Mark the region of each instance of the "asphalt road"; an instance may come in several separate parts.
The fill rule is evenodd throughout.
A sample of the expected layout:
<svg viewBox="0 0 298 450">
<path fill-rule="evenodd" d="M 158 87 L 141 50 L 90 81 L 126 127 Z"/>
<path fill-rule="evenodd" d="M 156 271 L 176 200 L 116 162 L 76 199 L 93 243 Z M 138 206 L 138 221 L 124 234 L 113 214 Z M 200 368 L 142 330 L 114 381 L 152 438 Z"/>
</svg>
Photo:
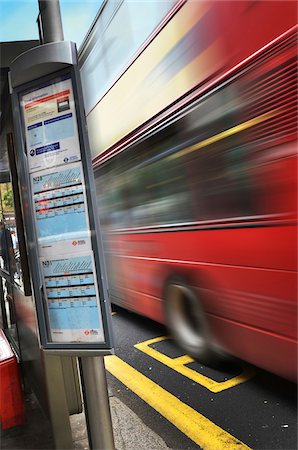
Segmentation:
<svg viewBox="0 0 298 450">
<path fill-rule="evenodd" d="M 113 323 L 116 356 L 105 357 L 105 363 L 108 373 L 108 383 L 115 394 L 142 419 L 144 423 L 159 435 L 171 449 L 196 449 L 203 448 L 207 450 L 253 449 L 272 450 L 276 449 L 289 450 L 297 450 L 297 389 L 296 385 L 238 360 L 228 364 L 221 371 L 205 367 L 187 357 L 168 336 L 166 328 L 159 324 L 114 306 Z"/>
</svg>

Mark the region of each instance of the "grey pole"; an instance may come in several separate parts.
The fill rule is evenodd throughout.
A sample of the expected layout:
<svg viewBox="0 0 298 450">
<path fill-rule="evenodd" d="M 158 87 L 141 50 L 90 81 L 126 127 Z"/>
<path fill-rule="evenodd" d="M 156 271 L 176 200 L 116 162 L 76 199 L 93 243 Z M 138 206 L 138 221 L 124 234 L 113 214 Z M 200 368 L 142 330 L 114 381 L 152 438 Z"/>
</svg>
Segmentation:
<svg viewBox="0 0 298 450">
<path fill-rule="evenodd" d="M 115 450 L 111 417 L 109 403 L 108 392 L 105 369 L 103 356 L 97 357 L 81 357 L 80 362 L 83 394 L 86 407 L 85 411 L 87 427 L 89 438 L 89 445 L 91 450 Z"/>
<path fill-rule="evenodd" d="M 64 40 L 60 8 L 59 0 L 38 0 L 41 19 L 42 30 L 43 42 L 44 44 L 52 42 L 60 41 Z"/>
</svg>

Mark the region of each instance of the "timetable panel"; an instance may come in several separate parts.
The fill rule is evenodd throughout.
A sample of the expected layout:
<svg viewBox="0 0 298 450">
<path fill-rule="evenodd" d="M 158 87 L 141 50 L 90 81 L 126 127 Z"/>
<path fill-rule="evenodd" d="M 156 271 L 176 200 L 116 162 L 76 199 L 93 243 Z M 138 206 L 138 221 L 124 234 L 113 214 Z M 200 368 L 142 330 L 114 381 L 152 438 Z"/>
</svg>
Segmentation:
<svg viewBox="0 0 298 450">
<path fill-rule="evenodd" d="M 28 149 L 28 161 L 30 173 L 52 166 L 67 164 L 81 159 L 73 89 L 71 78 L 67 76 L 56 82 L 51 82 L 46 84 L 23 95 L 21 99 L 21 105 L 23 112 L 25 127 L 26 140 Z"/>
<path fill-rule="evenodd" d="M 34 173 L 31 177 L 37 233 L 40 252 L 41 256 L 53 256 L 56 254 L 67 252 L 72 253 L 91 249 L 89 223 L 84 180 L 82 171 L 81 162 L 71 164 L 67 167 L 52 168 L 47 170 Z M 63 240 L 63 246 L 60 245 Z"/>
<path fill-rule="evenodd" d="M 42 264 L 49 320 L 52 338 L 53 342 L 95 342 L 103 340 L 102 324 L 99 318 L 101 317 L 100 300 L 96 282 L 94 262 L 92 253 L 73 257 L 50 259 L 42 259 Z"/>
</svg>

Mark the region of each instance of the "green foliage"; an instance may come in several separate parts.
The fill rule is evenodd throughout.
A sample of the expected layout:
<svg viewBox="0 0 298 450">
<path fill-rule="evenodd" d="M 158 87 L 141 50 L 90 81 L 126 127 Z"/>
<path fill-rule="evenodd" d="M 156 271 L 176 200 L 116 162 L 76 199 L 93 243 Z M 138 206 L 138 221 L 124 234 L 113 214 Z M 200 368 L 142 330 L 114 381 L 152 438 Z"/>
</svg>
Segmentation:
<svg viewBox="0 0 298 450">
<path fill-rule="evenodd" d="M 4 206 L 9 209 L 13 208 L 13 194 L 11 189 L 3 193 L 2 197 L 2 201 Z"/>
</svg>

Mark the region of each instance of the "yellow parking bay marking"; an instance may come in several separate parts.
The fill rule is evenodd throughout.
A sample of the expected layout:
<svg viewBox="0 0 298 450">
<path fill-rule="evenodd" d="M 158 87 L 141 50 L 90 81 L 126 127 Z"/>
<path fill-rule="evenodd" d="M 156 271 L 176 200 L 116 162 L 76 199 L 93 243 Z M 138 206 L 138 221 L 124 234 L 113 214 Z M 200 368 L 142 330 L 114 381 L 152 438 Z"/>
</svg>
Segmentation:
<svg viewBox="0 0 298 450">
<path fill-rule="evenodd" d="M 165 365 L 186 377 L 208 389 L 213 393 L 217 393 L 240 384 L 250 379 L 255 375 L 255 371 L 249 367 L 242 368 L 243 370 L 241 374 L 230 379 L 220 382 L 214 380 L 208 377 L 203 375 L 188 367 L 185 365 L 195 361 L 187 355 L 175 358 L 169 357 L 149 346 L 153 344 L 170 338 L 166 336 L 162 336 L 139 343 L 133 346 Z"/>
<path fill-rule="evenodd" d="M 138 396 L 174 425 L 178 429 L 194 442 L 205 450 L 244 450 L 250 448 L 236 438 L 178 399 L 173 395 L 142 374 L 115 355 L 105 356 L 105 366 L 108 371 Z"/>
</svg>

